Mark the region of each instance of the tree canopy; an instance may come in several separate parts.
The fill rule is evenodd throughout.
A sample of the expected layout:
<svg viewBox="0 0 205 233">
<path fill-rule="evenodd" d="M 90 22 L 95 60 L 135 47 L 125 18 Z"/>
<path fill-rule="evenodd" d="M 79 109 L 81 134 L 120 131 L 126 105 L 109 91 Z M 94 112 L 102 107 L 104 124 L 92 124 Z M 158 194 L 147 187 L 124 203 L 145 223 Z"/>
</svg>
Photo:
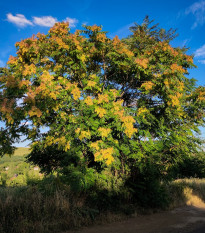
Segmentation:
<svg viewBox="0 0 205 233">
<path fill-rule="evenodd" d="M 10 57 L 6 67 L 1 68 L 0 81 L 0 118 L 7 126 L 0 132 L 1 154 L 12 152 L 12 143 L 23 135 L 31 141 L 31 152 L 28 159 L 41 167 L 43 171 L 48 172 L 54 171 L 65 172 L 66 167 L 79 165 L 86 168 L 94 168 L 98 171 L 108 168 L 120 171 L 123 174 L 134 167 L 143 166 L 143 161 L 153 161 L 159 168 L 161 174 L 166 174 L 172 164 L 178 159 L 190 153 L 198 151 L 200 147 L 200 140 L 196 135 L 199 126 L 203 126 L 205 119 L 205 88 L 196 84 L 196 80 L 188 78 L 188 69 L 196 67 L 193 63 L 193 56 L 187 54 L 187 48 L 174 47 L 170 44 L 176 35 L 174 30 L 165 31 L 157 25 L 152 26 L 147 17 L 141 25 L 137 24 L 130 28 L 131 35 L 126 38 L 120 39 L 116 36 L 110 39 L 100 26 L 84 26 L 84 30 L 77 30 L 73 33 L 70 32 L 69 24 L 65 22 L 56 23 L 49 31 L 47 35 L 39 33 L 35 36 L 16 43 L 17 55 Z M 42 130 L 44 126 L 47 130 Z"/>
</svg>

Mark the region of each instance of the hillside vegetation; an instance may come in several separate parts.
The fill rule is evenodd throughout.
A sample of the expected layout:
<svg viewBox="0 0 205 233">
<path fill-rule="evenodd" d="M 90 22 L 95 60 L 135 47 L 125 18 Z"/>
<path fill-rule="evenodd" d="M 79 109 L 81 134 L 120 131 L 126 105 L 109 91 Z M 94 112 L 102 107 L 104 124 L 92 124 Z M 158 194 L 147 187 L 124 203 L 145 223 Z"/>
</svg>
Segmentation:
<svg viewBox="0 0 205 233">
<path fill-rule="evenodd" d="M 30 150 L 27 148 L 19 147 L 21 148 L 17 148 L 12 156 L 6 155 L 0 159 L 0 185 L 3 186 L 8 186 L 25 185 L 29 184 L 31 182 L 35 182 L 43 176 L 43 175 L 39 173 L 40 169 L 37 167 L 30 164 L 26 162 L 26 154 L 27 156 Z"/>
</svg>

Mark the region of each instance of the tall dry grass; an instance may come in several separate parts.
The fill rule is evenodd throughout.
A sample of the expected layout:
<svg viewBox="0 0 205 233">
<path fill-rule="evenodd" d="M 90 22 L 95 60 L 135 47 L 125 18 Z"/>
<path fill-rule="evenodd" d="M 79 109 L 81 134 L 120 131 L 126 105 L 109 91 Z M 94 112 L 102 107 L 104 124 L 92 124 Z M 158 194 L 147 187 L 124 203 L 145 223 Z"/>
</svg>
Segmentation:
<svg viewBox="0 0 205 233">
<path fill-rule="evenodd" d="M 36 187 L 9 187 L 5 188 L 0 188 L 0 233 L 38 233 L 59 232 L 73 228 L 89 225 L 93 220 L 92 216 L 92 212 L 89 208 L 84 205 L 82 197 L 75 195 L 68 194 L 68 192 L 57 190 L 50 194 L 41 193 Z"/>
<path fill-rule="evenodd" d="M 103 209 L 96 209 L 96 206 L 90 197 L 88 193 L 74 193 L 70 191 L 68 186 L 55 186 L 55 182 L 51 183 L 47 182 L 45 186 L 5 187 L 0 187 L 0 233 L 54 233 L 68 231 L 68 230 L 90 225 L 94 223 L 100 223 L 116 221 L 126 218 L 124 209 L 120 207 L 118 212 L 112 211 L 112 209 L 107 210 Z M 193 205 L 205 208 L 205 179 L 184 179 L 182 180 L 177 180 L 167 185 L 167 195 L 169 195 L 170 200 L 170 204 L 168 208 L 173 208 L 185 205 Z M 138 213 L 146 212 L 146 210 L 141 211 L 137 208 L 135 209 Z M 128 203 L 121 203 L 122 205 Z"/>
<path fill-rule="evenodd" d="M 200 208 L 205 208 L 205 179 L 191 178 L 193 179 L 179 179 L 174 181 L 167 186 L 167 192 L 169 193 L 170 199 L 170 208 L 173 208 L 186 205 L 193 205 Z"/>
</svg>

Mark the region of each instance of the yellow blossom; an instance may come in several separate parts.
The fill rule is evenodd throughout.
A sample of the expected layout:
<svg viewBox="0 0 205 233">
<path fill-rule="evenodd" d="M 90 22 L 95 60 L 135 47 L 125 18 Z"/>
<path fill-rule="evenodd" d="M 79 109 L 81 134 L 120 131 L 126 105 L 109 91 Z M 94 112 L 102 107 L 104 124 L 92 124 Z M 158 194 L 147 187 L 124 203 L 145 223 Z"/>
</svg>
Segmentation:
<svg viewBox="0 0 205 233">
<path fill-rule="evenodd" d="M 108 103 L 109 102 L 109 98 L 107 94 L 98 94 L 98 104 L 99 104 L 103 102 L 107 102 Z"/>
<path fill-rule="evenodd" d="M 123 102 L 123 100 L 119 100 L 115 102 L 113 102 L 113 108 L 117 113 L 119 111 L 122 106 Z"/>
<path fill-rule="evenodd" d="M 71 93 L 73 96 L 74 100 L 76 100 L 80 98 L 81 92 L 79 88 L 77 87 L 75 87 L 71 92 Z"/>
<path fill-rule="evenodd" d="M 106 110 L 105 109 L 100 107 L 96 107 L 95 110 L 95 111 L 98 115 L 101 119 L 106 113 Z"/>
<path fill-rule="evenodd" d="M 24 65 L 23 76 L 31 75 L 36 73 L 36 68 L 34 64 L 28 65 L 26 63 L 25 67 Z"/>
<path fill-rule="evenodd" d="M 92 96 L 89 96 L 83 101 L 89 106 L 93 105 L 93 101 L 91 97 Z"/>
<path fill-rule="evenodd" d="M 99 143 L 103 142 L 101 140 L 97 140 L 99 141 L 93 142 L 90 144 L 90 147 L 96 149 L 94 150 L 99 150 Z"/>
<path fill-rule="evenodd" d="M 94 155 L 95 161 L 101 161 L 105 160 L 105 162 L 108 166 L 109 165 L 114 161 L 114 157 L 112 156 L 114 151 L 115 150 L 111 147 L 106 149 L 101 149 L 101 150 L 96 152 Z"/>
<path fill-rule="evenodd" d="M 81 57 L 81 59 L 83 62 L 86 61 L 86 56 L 83 54 Z"/>
<path fill-rule="evenodd" d="M 146 91 L 149 90 L 151 90 L 154 85 L 154 83 L 150 81 L 148 81 L 144 83 L 143 82 L 142 87 L 144 87 Z"/>
<path fill-rule="evenodd" d="M 94 81 L 89 80 L 87 84 L 88 87 L 94 87 L 96 84 L 96 82 Z"/>
<path fill-rule="evenodd" d="M 40 109 L 36 108 L 38 107 L 32 106 L 31 110 L 28 111 L 29 116 L 31 117 L 37 115 L 35 116 L 40 117 L 42 115 L 42 111 L 41 113 Z"/>
<path fill-rule="evenodd" d="M 89 138 L 91 135 L 89 131 L 81 131 L 81 133 L 79 137 L 80 140 L 83 140 L 85 138 Z"/>
<path fill-rule="evenodd" d="M 178 72 L 176 71 L 183 73 L 185 72 L 185 68 L 184 70 L 183 67 L 178 65 L 178 64 L 175 63 L 170 66 L 172 67 L 170 67 L 173 72 Z"/>
<path fill-rule="evenodd" d="M 76 134 L 79 134 L 81 129 L 79 128 L 78 127 L 75 131 Z"/>
<path fill-rule="evenodd" d="M 144 107 L 142 107 L 138 109 L 137 116 L 144 115 L 146 112 L 147 114 L 149 110 Z M 144 119 L 144 116 L 143 117 Z"/>
<path fill-rule="evenodd" d="M 12 64 L 17 65 L 18 61 L 17 57 L 11 56 L 9 58 L 9 62 L 8 60 L 7 64 Z"/>
<path fill-rule="evenodd" d="M 145 69 L 149 66 L 148 65 L 149 60 L 146 58 L 142 59 L 144 58 L 136 58 L 135 61 L 136 63 Z"/>
<path fill-rule="evenodd" d="M 111 130 L 110 128 L 104 128 L 100 127 L 98 130 L 100 133 L 102 137 L 106 137 L 110 134 Z"/>
<path fill-rule="evenodd" d="M 70 142 L 67 142 L 65 146 L 65 151 L 69 150 L 70 148 Z"/>
</svg>

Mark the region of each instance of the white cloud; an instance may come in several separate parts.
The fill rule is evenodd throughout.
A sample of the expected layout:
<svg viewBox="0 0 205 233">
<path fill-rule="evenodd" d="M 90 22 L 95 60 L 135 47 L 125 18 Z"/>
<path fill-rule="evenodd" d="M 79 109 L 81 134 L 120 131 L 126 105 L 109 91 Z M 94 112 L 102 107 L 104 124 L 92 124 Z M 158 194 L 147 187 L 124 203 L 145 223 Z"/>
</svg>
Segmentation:
<svg viewBox="0 0 205 233">
<path fill-rule="evenodd" d="M 44 16 L 42 17 L 33 17 L 33 23 L 36 25 L 47 27 L 52 27 L 57 21 L 57 19 L 51 16 Z"/>
<path fill-rule="evenodd" d="M 71 28 L 76 27 L 76 26 L 78 22 L 79 21 L 75 18 L 72 18 L 68 17 L 63 21 L 69 22 L 69 27 Z"/>
<path fill-rule="evenodd" d="M 205 64 L 205 60 L 198 60 L 199 63 L 204 64 Z"/>
<path fill-rule="evenodd" d="M 195 21 L 193 25 L 192 24 L 192 29 L 196 28 L 199 25 L 203 25 L 205 22 L 205 1 L 203 0 L 204 1 L 200 1 L 196 2 L 186 9 L 185 13 L 188 14 L 193 14 L 195 17 Z"/>
<path fill-rule="evenodd" d="M 16 14 L 16 16 L 15 16 L 10 13 L 8 14 L 7 15 L 7 21 L 11 22 L 20 27 L 24 27 L 29 25 L 36 26 L 51 27 L 58 21 L 57 18 L 50 16 L 46 16 L 38 17 L 34 16 L 33 15 L 32 20 L 25 19 L 27 18 L 22 14 Z M 72 18 L 68 17 L 63 21 L 69 22 L 69 25 L 71 28 L 76 27 L 76 26 L 79 21 L 75 18 Z"/>
<path fill-rule="evenodd" d="M 205 43 L 204 45 L 195 51 L 195 57 L 205 57 Z"/>
<path fill-rule="evenodd" d="M 7 21 L 8 21 L 15 24 L 16 25 L 20 27 L 24 27 L 28 25 L 33 25 L 33 24 L 30 20 L 26 19 L 26 17 L 24 15 L 20 14 L 16 14 L 16 16 L 15 16 L 10 13 L 8 13 L 7 16 Z"/>
</svg>

